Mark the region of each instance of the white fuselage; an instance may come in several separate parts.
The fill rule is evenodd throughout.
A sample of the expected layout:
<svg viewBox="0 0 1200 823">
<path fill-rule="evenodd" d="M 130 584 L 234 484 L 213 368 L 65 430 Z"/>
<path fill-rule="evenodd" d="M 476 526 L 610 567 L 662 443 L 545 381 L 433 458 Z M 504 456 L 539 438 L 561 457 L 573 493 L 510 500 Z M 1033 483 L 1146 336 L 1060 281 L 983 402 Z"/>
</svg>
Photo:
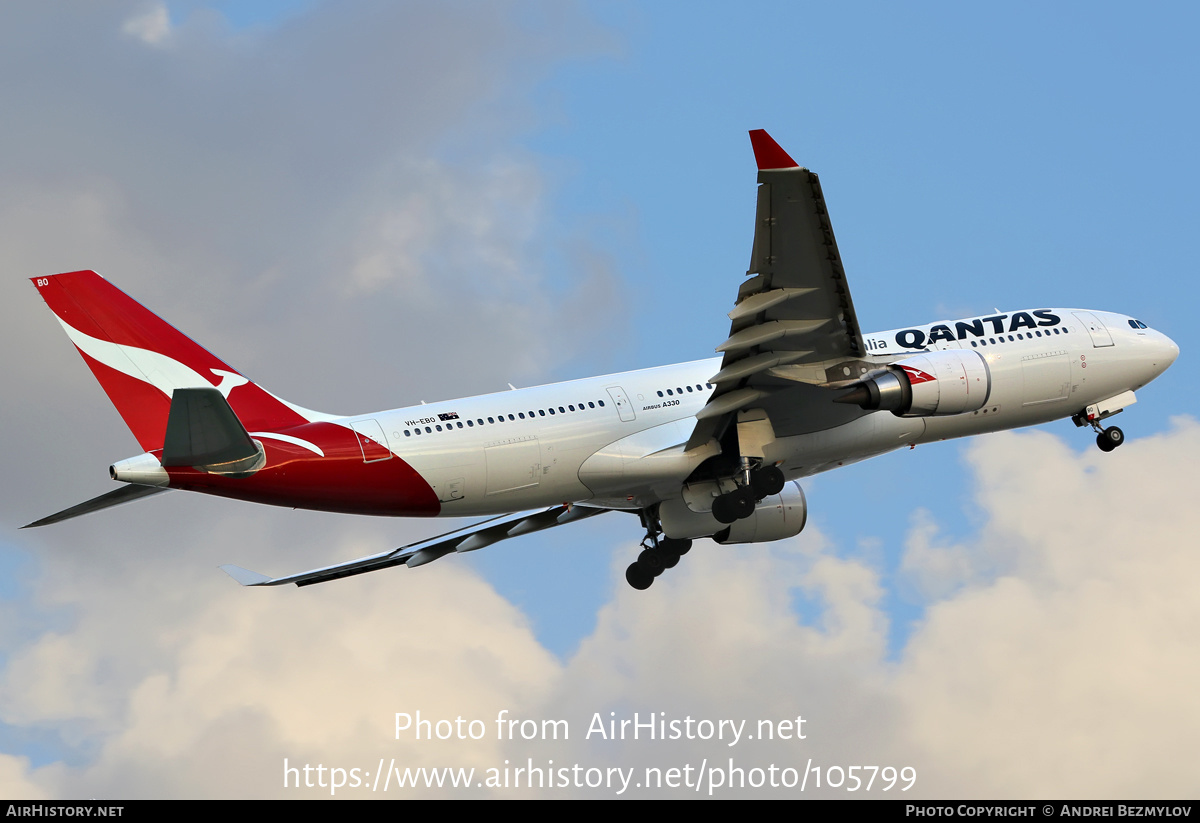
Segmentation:
<svg viewBox="0 0 1200 823">
<path fill-rule="evenodd" d="M 707 382 L 721 367 L 718 358 L 509 391 L 342 419 L 368 435 L 377 423 L 388 449 L 412 466 L 436 491 L 443 516 L 484 515 L 567 502 L 583 502 L 608 508 L 639 508 L 680 495 L 681 483 L 713 450 L 683 448 L 713 387 Z M 958 348 L 978 351 L 990 370 L 991 388 L 985 405 L 978 410 L 946 416 L 900 417 L 886 411 L 860 413 L 847 421 L 778 439 L 767 447 L 766 460 L 778 464 L 788 479 L 806 476 L 905 446 L 1042 423 L 1070 416 L 1091 404 L 1146 385 L 1172 363 L 1179 349 L 1165 336 L 1122 315 L 1067 309 L 1041 310 L 1035 320 L 1053 316 L 1057 324 L 1010 329 L 1012 319 L 1038 313 L 1021 312 L 866 335 L 868 361 L 881 367 L 924 352 Z"/>
</svg>

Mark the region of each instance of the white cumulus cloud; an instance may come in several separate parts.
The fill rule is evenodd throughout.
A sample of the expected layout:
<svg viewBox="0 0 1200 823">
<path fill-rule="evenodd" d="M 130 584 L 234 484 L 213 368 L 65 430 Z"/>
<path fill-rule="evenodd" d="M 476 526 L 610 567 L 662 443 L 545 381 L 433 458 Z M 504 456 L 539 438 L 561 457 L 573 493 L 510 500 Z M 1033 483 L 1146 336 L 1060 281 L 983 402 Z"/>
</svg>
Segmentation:
<svg viewBox="0 0 1200 823">
<path fill-rule="evenodd" d="M 538 644 L 522 614 L 454 560 L 301 590 L 250 591 L 207 584 L 188 593 L 162 592 L 123 608 L 123 589 L 81 581 L 54 591 L 75 615 L 69 627 L 37 634 L 12 652 L 0 681 L 1 719 L 16 726 L 73 728 L 90 755 L 82 765 L 53 763 L 34 768 L 10 757 L 5 767 L 30 789 L 58 796 L 290 796 L 307 792 L 283 789 L 283 761 L 375 770 L 378 764 L 496 769 L 555 764 L 636 771 L 700 765 L 729 769 L 867 765 L 913 767 L 918 779 L 909 797 L 1185 797 L 1196 789 L 1190 754 L 1200 721 L 1193 695 L 1200 610 L 1191 588 L 1200 560 L 1183 537 L 1200 528 L 1200 513 L 1189 504 L 1191 467 L 1200 456 L 1200 425 L 1181 419 L 1170 433 L 1130 441 L 1118 452 L 1076 451 L 1040 432 L 985 437 L 966 450 L 984 523 L 960 541 L 963 550 L 1007 555 L 1011 563 L 933 599 L 903 649 L 889 654 L 884 574 L 871 562 L 844 557 L 815 530 L 772 546 L 720 547 L 704 541 L 645 593 L 623 586 L 619 562 L 611 568 L 614 595 L 575 654 L 561 663 Z M 685 739 L 670 741 L 583 739 L 592 720 L 628 719 L 745 720 L 748 735 L 804 717 L 805 739 Z M 425 719 L 479 719 L 488 727 L 484 740 L 417 741 L 409 734 L 394 740 L 394 713 L 419 711 Z M 567 719 L 570 740 L 498 740 L 494 720 L 503 709 L 511 719 Z M 492 789 L 497 796 L 614 795 L 614 788 Z M 798 618 L 793 599 L 802 595 L 821 605 L 810 621 Z M 724 784 L 715 796 L 759 796 L 766 791 Z"/>
<path fill-rule="evenodd" d="M 160 2 L 148 7 L 126 20 L 121 27 L 123 33 L 137 38 L 150 45 L 160 47 L 167 44 L 171 35 L 171 24 L 168 10 L 165 4 Z"/>
</svg>

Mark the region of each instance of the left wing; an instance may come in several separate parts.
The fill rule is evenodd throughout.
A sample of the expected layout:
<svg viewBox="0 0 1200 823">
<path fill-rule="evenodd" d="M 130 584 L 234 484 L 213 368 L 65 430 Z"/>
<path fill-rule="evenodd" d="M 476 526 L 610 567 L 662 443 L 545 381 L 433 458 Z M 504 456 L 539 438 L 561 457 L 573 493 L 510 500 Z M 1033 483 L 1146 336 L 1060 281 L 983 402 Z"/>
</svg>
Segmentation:
<svg viewBox="0 0 1200 823">
<path fill-rule="evenodd" d="M 817 175 L 798 165 L 764 130 L 754 130 L 749 133 L 759 169 L 756 220 L 749 275 L 755 275 L 741 285 L 734 310 L 729 313 L 732 323 L 729 338 L 716 349 L 725 354 L 720 371 L 710 379 L 717 386 L 706 405 L 697 415 L 697 425 L 687 445 L 692 449 L 719 435 L 737 411 L 761 406 L 796 385 L 829 386 L 865 371 L 863 341 Z M 785 421 L 775 420 L 776 435 L 789 435 Z"/>
<path fill-rule="evenodd" d="M 400 565 L 415 567 L 438 559 L 450 553 L 472 551 L 510 538 L 587 518 L 611 510 L 563 504 L 542 510 L 534 510 L 491 518 L 420 542 L 359 559 L 282 577 L 273 578 L 233 565 L 223 565 L 219 567 L 243 586 L 275 586 L 290 583 L 303 586 L 324 582 Z"/>
</svg>

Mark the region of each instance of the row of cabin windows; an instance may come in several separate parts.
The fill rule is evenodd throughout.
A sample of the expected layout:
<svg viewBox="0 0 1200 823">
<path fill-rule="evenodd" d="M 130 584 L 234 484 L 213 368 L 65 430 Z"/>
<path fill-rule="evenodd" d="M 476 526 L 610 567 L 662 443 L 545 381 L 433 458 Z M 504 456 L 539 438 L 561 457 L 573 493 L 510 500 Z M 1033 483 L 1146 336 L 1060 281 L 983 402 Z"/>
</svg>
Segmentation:
<svg viewBox="0 0 1200 823">
<path fill-rule="evenodd" d="M 673 390 L 669 388 L 665 390 L 665 396 L 662 390 L 657 391 L 657 395 L 660 397 L 677 395 L 681 395 L 685 393 L 704 392 L 704 386 L 711 390 L 713 387 L 711 383 L 705 384 L 695 384 L 695 386 L 689 385 L 684 388 L 677 387 Z"/>
<path fill-rule="evenodd" d="M 1035 335 L 1039 337 L 1051 335 L 1051 331 L 1055 334 L 1067 334 L 1070 330 L 1064 326 L 1062 329 L 1056 327 L 1051 330 L 1049 329 L 1044 332 L 1040 330 L 1023 334 L 1019 333 L 1014 336 L 1011 334 L 1007 335 L 1007 341 L 1011 342 L 1028 338 L 1032 339 Z M 1006 342 L 1005 336 L 987 338 L 989 340 L 970 340 L 972 347 L 986 346 L 990 343 L 995 344 Z"/>
<path fill-rule="evenodd" d="M 513 421 L 541 416 L 564 414 L 585 410 L 585 403 L 535 410 L 491 416 L 485 418 L 468 419 L 464 421 L 447 421 L 443 424 L 428 426 L 420 427 L 403 430 L 404 437 L 409 437 L 413 435 L 429 434 L 457 429 L 470 428 L 509 421 Z M 586 408 L 591 409 L 602 408 L 606 405 L 603 400 L 586 402 Z"/>
</svg>

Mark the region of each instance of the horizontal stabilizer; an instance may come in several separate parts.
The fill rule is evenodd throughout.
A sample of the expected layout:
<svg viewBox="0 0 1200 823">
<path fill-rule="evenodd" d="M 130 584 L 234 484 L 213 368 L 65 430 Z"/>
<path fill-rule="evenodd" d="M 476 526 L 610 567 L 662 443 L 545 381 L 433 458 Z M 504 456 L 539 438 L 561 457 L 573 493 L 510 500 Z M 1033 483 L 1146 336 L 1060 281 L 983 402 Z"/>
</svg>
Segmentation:
<svg viewBox="0 0 1200 823">
<path fill-rule="evenodd" d="M 26 525 L 20 528 L 30 528 L 48 525 L 132 501 L 164 491 L 169 491 L 167 487 L 157 486 L 127 485 Z"/>
<path fill-rule="evenodd" d="M 253 441 L 221 392 L 215 388 L 179 388 L 173 392 L 165 435 L 161 462 L 164 467 L 203 466 L 206 470 L 232 473 L 252 470 L 259 457 L 259 446 Z"/>
<path fill-rule="evenodd" d="M 540 510 L 533 510 L 492 518 L 416 543 L 370 556 L 297 574 L 273 578 L 232 565 L 223 565 L 219 567 L 243 586 L 276 586 L 291 583 L 301 587 L 400 565 L 417 566 L 454 552 L 469 551 L 523 534 L 583 519 L 610 510 L 577 506 L 568 506 L 564 504 Z"/>
</svg>

